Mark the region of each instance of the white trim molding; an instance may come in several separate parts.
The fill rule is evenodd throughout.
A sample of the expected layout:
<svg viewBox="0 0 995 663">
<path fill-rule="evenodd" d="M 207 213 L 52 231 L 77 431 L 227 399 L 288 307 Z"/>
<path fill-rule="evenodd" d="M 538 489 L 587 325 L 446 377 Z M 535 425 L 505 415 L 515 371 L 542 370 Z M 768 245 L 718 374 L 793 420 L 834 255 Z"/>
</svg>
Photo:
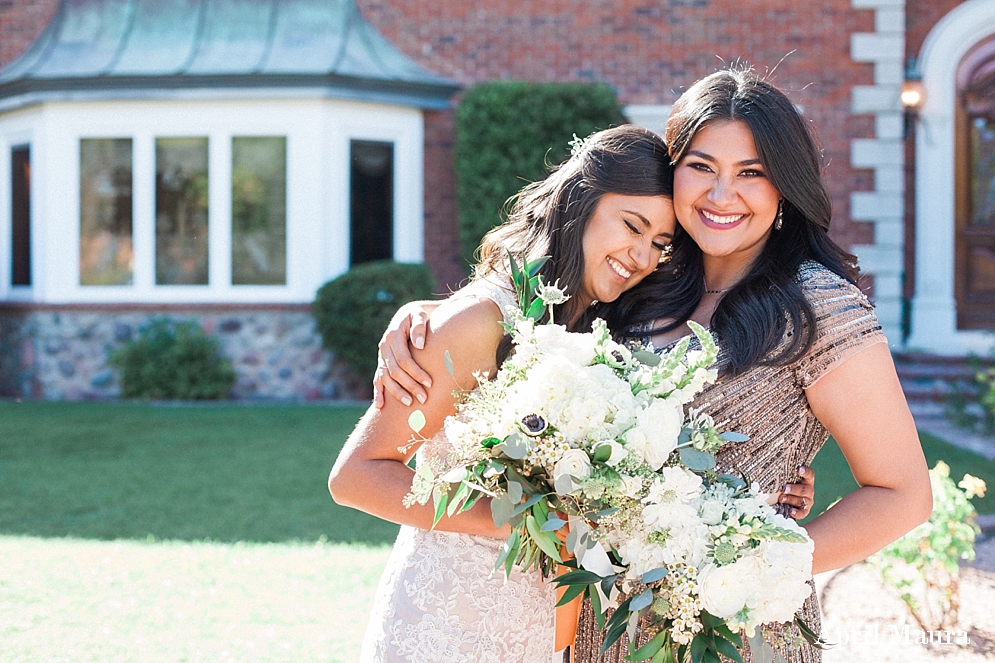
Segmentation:
<svg viewBox="0 0 995 663">
<path fill-rule="evenodd" d="M 916 136 L 915 202 L 916 216 L 916 270 L 915 293 L 912 304 L 910 348 L 941 354 L 958 354 L 987 351 L 992 345 L 991 336 L 980 331 L 958 331 L 956 325 L 955 273 L 955 119 L 957 98 L 955 74 L 962 59 L 976 44 L 995 33 L 995 0 L 967 0 L 946 14 L 930 31 L 920 52 L 919 65 L 925 90 L 925 99 Z"/>
<path fill-rule="evenodd" d="M 849 214 L 853 220 L 873 223 L 875 243 L 851 247 L 860 260 L 861 268 L 874 275 L 874 300 L 879 320 L 892 348 L 902 343 L 902 281 L 904 269 L 903 199 L 904 193 L 904 154 L 902 142 L 902 111 L 899 98 L 904 74 L 905 24 L 905 0 L 851 0 L 855 9 L 873 9 L 875 13 L 875 32 L 851 34 L 850 52 L 852 61 L 874 63 L 874 84 L 869 86 L 853 86 L 850 110 L 856 114 L 872 114 L 875 118 L 875 137 L 855 139 L 851 142 L 851 163 L 854 167 L 874 169 L 874 190 L 851 193 Z"/>
</svg>

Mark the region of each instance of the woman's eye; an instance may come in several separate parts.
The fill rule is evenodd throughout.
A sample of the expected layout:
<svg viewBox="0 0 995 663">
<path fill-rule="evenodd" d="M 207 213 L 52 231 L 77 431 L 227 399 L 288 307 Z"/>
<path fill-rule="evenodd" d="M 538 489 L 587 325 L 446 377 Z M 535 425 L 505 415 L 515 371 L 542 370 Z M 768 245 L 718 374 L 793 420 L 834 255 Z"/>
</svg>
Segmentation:
<svg viewBox="0 0 995 663">
<path fill-rule="evenodd" d="M 627 220 L 624 220 L 624 222 L 627 227 L 632 233 L 637 235 L 640 234 L 638 229 L 637 228 L 633 223 Z"/>
<path fill-rule="evenodd" d="M 689 168 L 702 172 L 710 172 L 711 168 L 707 164 L 699 162 L 693 162 L 688 164 Z"/>
<path fill-rule="evenodd" d="M 754 169 L 750 169 L 742 172 L 742 175 L 749 177 L 765 177 L 765 175 L 762 171 Z"/>
<path fill-rule="evenodd" d="M 652 244 L 653 248 L 654 248 L 662 252 L 665 251 L 668 245 L 657 242 L 653 242 Z"/>
</svg>

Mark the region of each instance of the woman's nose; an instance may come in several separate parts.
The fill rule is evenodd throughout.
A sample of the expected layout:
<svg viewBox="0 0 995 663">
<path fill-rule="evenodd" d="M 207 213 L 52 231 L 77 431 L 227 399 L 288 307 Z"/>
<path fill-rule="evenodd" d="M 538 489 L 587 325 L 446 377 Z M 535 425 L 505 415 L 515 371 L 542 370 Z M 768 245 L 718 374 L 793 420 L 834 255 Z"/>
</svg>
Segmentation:
<svg viewBox="0 0 995 663">
<path fill-rule="evenodd" d="M 718 205 L 722 205 L 730 203 L 735 199 L 736 195 L 735 189 L 732 182 L 723 177 L 716 177 L 712 184 L 707 194 L 708 200 Z"/>
</svg>

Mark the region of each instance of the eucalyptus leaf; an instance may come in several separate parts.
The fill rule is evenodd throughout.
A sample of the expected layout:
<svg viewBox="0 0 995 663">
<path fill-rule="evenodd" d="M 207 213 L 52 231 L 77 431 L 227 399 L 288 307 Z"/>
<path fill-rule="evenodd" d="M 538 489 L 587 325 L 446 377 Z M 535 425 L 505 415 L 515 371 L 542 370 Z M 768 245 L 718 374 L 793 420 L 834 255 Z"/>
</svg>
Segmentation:
<svg viewBox="0 0 995 663">
<path fill-rule="evenodd" d="M 455 373 L 454 366 L 451 356 L 448 350 L 444 351 L 444 360 L 445 368 L 447 372 L 451 377 L 455 377 Z"/>
<path fill-rule="evenodd" d="M 422 411 L 417 409 L 412 411 L 408 419 L 408 426 L 417 434 L 426 426 L 426 419 Z"/>
<path fill-rule="evenodd" d="M 529 443 L 527 438 L 523 435 L 517 432 L 510 435 L 499 445 L 494 449 L 498 449 L 503 453 L 510 458 L 515 460 L 519 460 L 525 457 L 529 450 Z"/>
<path fill-rule="evenodd" d="M 491 506 L 492 516 L 495 526 L 499 528 L 509 521 L 514 514 L 515 504 L 507 494 L 501 494 L 491 499 Z"/>
<path fill-rule="evenodd" d="M 566 539 L 566 548 L 571 554 L 576 554 L 576 550 L 578 542 L 578 534 L 576 529 L 571 529 L 568 533 Z"/>
<path fill-rule="evenodd" d="M 716 463 L 714 456 L 708 453 L 689 447 L 679 448 L 680 460 L 685 466 L 693 471 L 705 471 L 714 468 Z"/>
<path fill-rule="evenodd" d="M 744 434 L 730 431 L 731 432 L 725 432 L 719 435 L 721 438 L 729 442 L 738 443 L 749 441 L 750 437 Z"/>
<path fill-rule="evenodd" d="M 628 610 L 631 612 L 636 612 L 651 605 L 653 601 L 653 593 L 651 589 L 648 588 L 631 600 Z"/>
<path fill-rule="evenodd" d="M 564 474 L 557 477 L 554 482 L 554 489 L 557 494 L 564 495 L 571 493 L 574 489 L 575 484 L 573 478 L 568 475 Z"/>
<path fill-rule="evenodd" d="M 519 503 L 523 495 L 523 488 L 519 482 L 515 481 L 509 481 L 507 484 L 506 489 L 508 497 L 516 507 Z"/>
<path fill-rule="evenodd" d="M 514 512 L 515 515 L 523 513 L 531 507 L 532 507 L 545 498 L 545 496 L 541 494 L 537 494 L 528 499 L 526 502 L 516 505 Z M 546 522 L 545 518 L 542 518 L 540 524 Z M 537 521 L 540 520 L 537 516 Z"/>
<path fill-rule="evenodd" d="M 545 532 L 556 531 L 560 529 L 565 525 L 566 525 L 567 521 L 555 517 L 549 519 L 541 526 L 540 531 Z"/>
<path fill-rule="evenodd" d="M 642 575 L 641 580 L 642 584 L 650 584 L 664 578 L 670 571 L 665 567 L 661 567 L 659 568 L 648 571 Z"/>
</svg>

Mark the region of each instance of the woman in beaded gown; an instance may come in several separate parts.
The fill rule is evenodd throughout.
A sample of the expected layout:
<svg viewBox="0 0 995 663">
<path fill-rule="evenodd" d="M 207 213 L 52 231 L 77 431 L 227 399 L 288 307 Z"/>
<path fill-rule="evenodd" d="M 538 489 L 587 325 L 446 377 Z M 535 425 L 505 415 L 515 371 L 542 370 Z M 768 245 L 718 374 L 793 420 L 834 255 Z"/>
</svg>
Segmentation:
<svg viewBox="0 0 995 663">
<path fill-rule="evenodd" d="M 473 389 L 477 373 L 495 374 L 504 345 L 505 307 L 516 303 L 507 272 L 507 253 L 531 260 L 551 256 L 540 271 L 547 283 L 559 281 L 575 295 L 553 312 L 572 329 L 590 328 L 589 305 L 595 300 L 612 301 L 656 268 L 676 229 L 671 198 L 672 173 L 663 140 L 652 132 L 629 125 L 594 134 L 548 179 L 525 188 L 518 197 L 508 221 L 485 237 L 474 281 L 432 312 L 430 341 L 414 355 L 438 384 L 417 407 L 426 419 L 420 434 L 429 439 L 418 447 L 408 423 L 413 407 L 393 400 L 381 408 L 371 407 L 346 443 L 330 475 L 328 488 L 337 502 L 403 525 L 381 581 L 361 655 L 361 662 L 530 663 L 550 661 L 553 654 L 554 589 L 535 572 L 513 574 L 506 582 L 503 574 L 490 572 L 511 527 L 494 528 L 487 499 L 453 518 L 444 518 L 432 529 L 433 505 L 402 505 L 415 473 L 407 464 L 413 456 L 445 452 L 444 419 L 455 412 L 456 390 Z M 455 369 L 451 377 L 444 368 L 447 362 Z"/>
<path fill-rule="evenodd" d="M 928 519 L 932 504 L 927 468 L 887 345 L 870 303 L 856 286 L 856 261 L 828 238 L 831 204 L 820 174 L 819 152 L 803 118 L 783 93 L 748 70 L 727 70 L 700 80 L 677 100 L 665 133 L 675 170 L 674 205 L 679 225 L 670 262 L 601 312 L 613 330 L 663 351 L 683 337 L 689 318 L 709 327 L 720 344 L 719 378 L 690 405 L 712 416 L 718 428 L 749 434 L 750 442 L 721 449 L 717 459 L 721 471 L 741 472 L 769 493 L 789 488 L 797 467 L 809 464 L 831 432 L 841 448 L 860 487 L 805 526 L 815 543 L 813 573 L 839 568 L 863 559 Z M 790 663 L 821 661 L 820 651 L 806 644 L 794 625 L 767 625 L 761 630 L 766 643 Z M 602 641 L 588 604 L 582 613 L 571 657 L 576 662 L 595 663 Z M 819 610 L 814 591 L 801 613 L 818 632 Z M 628 645 L 624 638 L 601 659 L 613 663 L 623 661 Z M 393 356 L 386 361 L 399 365 L 404 358 Z"/>
</svg>

